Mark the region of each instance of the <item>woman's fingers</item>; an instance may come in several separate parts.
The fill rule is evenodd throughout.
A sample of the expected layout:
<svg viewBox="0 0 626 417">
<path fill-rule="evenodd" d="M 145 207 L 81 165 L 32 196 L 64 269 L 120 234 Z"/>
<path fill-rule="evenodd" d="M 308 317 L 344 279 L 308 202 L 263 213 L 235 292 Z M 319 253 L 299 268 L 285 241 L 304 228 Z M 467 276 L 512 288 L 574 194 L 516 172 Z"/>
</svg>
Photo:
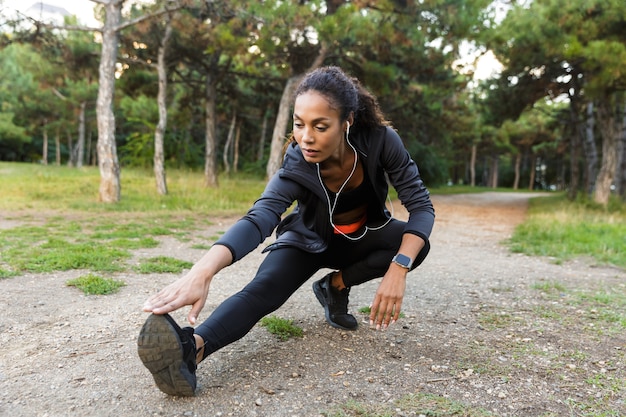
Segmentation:
<svg viewBox="0 0 626 417">
<path fill-rule="evenodd" d="M 391 324 L 393 324 L 399 317 L 401 304 L 401 300 L 385 300 L 378 295 L 371 307 L 370 318 L 370 327 L 377 329 L 375 330 L 386 329 Z"/>
</svg>

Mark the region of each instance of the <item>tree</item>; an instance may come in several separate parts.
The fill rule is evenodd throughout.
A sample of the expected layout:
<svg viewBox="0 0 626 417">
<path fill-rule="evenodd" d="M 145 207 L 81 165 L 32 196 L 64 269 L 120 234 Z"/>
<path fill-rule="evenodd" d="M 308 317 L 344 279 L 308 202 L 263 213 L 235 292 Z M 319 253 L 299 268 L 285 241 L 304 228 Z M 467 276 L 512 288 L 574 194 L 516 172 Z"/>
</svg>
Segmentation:
<svg viewBox="0 0 626 417">
<path fill-rule="evenodd" d="M 96 108 L 97 113 L 98 139 L 97 149 L 98 153 L 98 163 L 101 179 L 99 190 L 99 201 L 109 203 L 118 202 L 121 197 L 120 169 L 115 138 L 115 115 L 113 109 L 113 99 L 115 87 L 115 78 L 119 36 L 119 32 L 123 29 L 138 23 L 144 20 L 153 18 L 181 7 L 181 5 L 138 17 L 127 21 L 123 21 L 121 11 L 125 0 L 90 0 L 93 2 L 102 5 L 104 9 L 104 22 L 102 27 L 98 29 L 102 37 L 102 45 L 99 69 L 99 87 Z"/>
<path fill-rule="evenodd" d="M 626 18 L 626 4 L 620 1 L 580 0 L 571 1 L 559 0 L 535 0 L 527 7 L 517 6 L 509 14 L 496 33 L 493 45 L 500 60 L 508 68 L 504 71 L 499 87 L 492 91 L 500 93 L 492 95 L 494 107 L 500 106 L 500 116 L 517 118 L 522 110 L 544 96 L 555 97 L 575 91 L 579 94 L 573 100 L 575 104 L 580 100 L 586 102 L 579 109 L 586 109 L 589 102 L 593 100 L 597 119 L 596 127 L 601 134 L 602 146 L 601 165 L 595 183 L 594 200 L 603 205 L 607 204 L 617 167 L 617 146 L 623 120 L 621 114 L 616 111 L 623 103 L 622 95 L 626 84 L 626 72 L 623 65 L 626 60 L 626 34 L 623 30 L 623 23 Z"/>
<path fill-rule="evenodd" d="M 88 108 L 93 110 L 97 93 L 97 78 L 94 74 L 98 66 L 99 46 L 94 41 L 92 32 L 88 31 L 70 30 L 72 31 L 63 31 L 63 38 L 61 44 L 62 55 L 55 59 L 55 65 L 65 68 L 65 77 L 62 87 L 58 88 L 58 95 L 68 102 L 70 109 L 71 117 L 77 119 L 77 138 L 75 146 L 68 145 L 69 156 L 68 165 L 80 168 L 85 162 L 86 143 L 88 131 L 88 114 Z M 65 20 L 66 25 L 79 25 L 76 17 L 70 17 Z M 68 128 L 68 137 L 72 138 Z"/>
<path fill-rule="evenodd" d="M 516 121 L 508 120 L 502 125 L 501 130 L 507 138 L 515 160 L 514 164 L 515 176 L 513 185 L 513 189 L 518 189 L 522 174 L 521 169 L 522 156 L 527 155 L 531 161 L 528 180 L 528 189 L 533 190 L 535 183 L 536 161 L 538 157 L 539 150 L 543 148 L 545 144 L 556 140 L 556 134 L 558 130 L 554 127 L 553 122 L 556 116 L 553 114 L 559 111 L 560 106 L 554 104 L 542 103 L 538 103 L 537 106 L 524 112 Z"/>
<path fill-rule="evenodd" d="M 15 115 L 24 113 L 22 97 L 30 95 L 35 91 L 37 87 L 33 76 L 20 60 L 25 60 L 25 64 L 39 58 L 31 46 L 14 43 L 0 50 L 0 72 L 3 76 L 0 80 L 0 159 L 18 161 L 24 160 L 29 151 L 27 149 L 33 140 L 26 129 L 31 126 L 21 122 Z"/>
<path fill-rule="evenodd" d="M 158 51 L 157 67 L 158 75 L 159 91 L 157 101 L 159 109 L 159 121 L 155 130 L 155 134 L 154 171 L 157 189 L 157 192 L 162 195 L 167 194 L 167 186 L 164 163 L 164 147 L 163 143 L 167 124 L 167 106 L 166 102 L 167 92 L 167 79 L 166 56 L 168 43 L 172 33 L 171 17 L 167 17 L 165 30 Z"/>
<path fill-rule="evenodd" d="M 115 84 L 115 77 L 119 31 L 121 27 L 121 10 L 124 0 L 91 0 L 103 5 L 105 12 L 105 21 L 101 29 L 102 39 L 102 45 L 99 69 L 99 87 L 96 108 L 98 132 L 97 152 L 98 156 L 98 163 L 101 179 L 99 190 L 99 201 L 108 203 L 119 202 L 121 195 L 120 169 L 115 138 L 115 117 L 113 109 L 113 99 Z"/>
<path fill-rule="evenodd" d="M 30 135 L 40 134 L 42 139 L 38 160 L 44 164 L 48 163 L 49 136 L 50 124 L 62 117 L 63 106 L 58 105 L 60 100 L 53 92 L 57 86 L 59 78 L 59 68 L 54 66 L 49 60 L 31 45 L 23 45 L 15 43 L 3 49 L 0 59 L 0 68 L 7 82 L 3 82 L 0 88 L 0 111 L 13 114 L 13 123 L 17 126 L 24 126 Z M 22 129 L 14 129 L 11 125 L 5 124 L 13 141 L 21 136 Z M 46 36 L 52 46 L 50 48 L 56 50 L 55 44 L 56 38 L 47 32 Z M 35 156 L 31 153 L 30 158 Z M 5 117 L 5 121 L 9 118 Z"/>
<path fill-rule="evenodd" d="M 164 22 L 152 21 L 142 25 L 135 25 L 136 30 L 132 35 L 132 39 L 125 35 L 126 44 L 126 53 L 130 54 L 133 49 L 129 62 L 142 64 L 156 70 L 157 74 L 158 91 L 156 97 L 158 108 L 158 121 L 154 130 L 154 144 L 153 167 L 157 192 L 162 195 L 167 195 L 167 185 L 165 169 L 165 157 L 164 144 L 168 118 L 168 107 L 167 103 L 168 87 L 168 71 L 172 64 L 168 60 L 169 43 L 173 32 L 172 23 L 175 13 L 169 13 L 165 15 Z M 146 8 L 132 9 L 140 14 L 150 14 L 154 6 L 149 6 Z M 155 6 L 168 8 L 167 2 L 163 6 L 157 5 Z M 138 43 L 136 39 L 143 39 L 144 41 Z"/>
<path fill-rule="evenodd" d="M 230 78 L 233 64 L 241 54 L 247 53 L 250 43 L 249 39 L 253 30 L 255 17 L 247 11 L 240 0 L 221 0 L 213 2 L 198 2 L 191 6 L 173 23 L 175 31 L 172 40 L 171 50 L 175 52 L 177 61 L 181 63 L 175 74 L 196 94 L 201 93 L 204 106 L 204 184 L 208 187 L 218 187 L 217 153 L 218 95 L 221 87 L 231 84 Z M 236 97 L 230 96 L 229 100 L 236 104 Z"/>
<path fill-rule="evenodd" d="M 322 19 L 334 13 L 336 8 L 330 7 L 321 7 L 322 1 L 287 2 L 272 0 L 258 3 L 249 2 L 250 12 L 257 17 L 258 22 L 255 34 L 254 48 L 258 50 L 258 55 L 271 63 L 272 68 L 277 68 L 284 81 L 281 97 L 278 106 L 272 135 L 270 141 L 270 153 L 266 168 L 266 178 L 271 177 L 280 167 L 282 160 L 286 132 L 289 125 L 290 114 L 295 89 L 300 80 L 305 73 L 321 65 L 325 59 L 327 50 L 325 46 L 323 37 L 319 30 Z"/>
</svg>

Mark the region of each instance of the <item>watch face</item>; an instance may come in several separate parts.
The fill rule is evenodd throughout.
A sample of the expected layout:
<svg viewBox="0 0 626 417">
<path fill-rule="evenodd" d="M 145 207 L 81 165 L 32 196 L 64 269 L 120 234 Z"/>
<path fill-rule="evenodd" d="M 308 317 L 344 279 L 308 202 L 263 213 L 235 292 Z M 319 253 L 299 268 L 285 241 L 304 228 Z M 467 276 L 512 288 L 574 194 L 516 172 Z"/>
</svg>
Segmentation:
<svg viewBox="0 0 626 417">
<path fill-rule="evenodd" d="M 411 263 L 411 259 L 407 256 L 402 254 L 397 254 L 394 259 L 395 262 L 407 268 L 409 268 Z"/>
</svg>

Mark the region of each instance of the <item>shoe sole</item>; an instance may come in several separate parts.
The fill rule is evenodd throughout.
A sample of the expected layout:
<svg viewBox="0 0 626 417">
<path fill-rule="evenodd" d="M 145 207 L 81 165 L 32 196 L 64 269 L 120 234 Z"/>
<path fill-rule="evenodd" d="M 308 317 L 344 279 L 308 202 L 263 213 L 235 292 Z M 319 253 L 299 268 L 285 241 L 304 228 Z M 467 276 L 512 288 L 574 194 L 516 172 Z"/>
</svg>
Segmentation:
<svg viewBox="0 0 626 417">
<path fill-rule="evenodd" d="M 338 324 L 332 321 L 330 317 L 330 312 L 323 293 L 323 290 L 319 284 L 319 281 L 317 281 L 312 284 L 314 294 L 324 309 L 325 313 L 325 318 L 328 324 L 335 328 L 346 330 L 353 331 L 357 329 L 357 327 L 353 328 L 349 328 Z"/>
<path fill-rule="evenodd" d="M 183 359 L 183 353 L 182 344 L 175 328 L 164 315 L 157 315 L 153 314 L 148 317 L 141 330 L 138 339 L 138 354 L 145 367 L 150 371 L 158 388 L 164 393 L 174 396 L 194 396 L 195 386 L 189 381 L 195 377 L 190 373 Z"/>
</svg>

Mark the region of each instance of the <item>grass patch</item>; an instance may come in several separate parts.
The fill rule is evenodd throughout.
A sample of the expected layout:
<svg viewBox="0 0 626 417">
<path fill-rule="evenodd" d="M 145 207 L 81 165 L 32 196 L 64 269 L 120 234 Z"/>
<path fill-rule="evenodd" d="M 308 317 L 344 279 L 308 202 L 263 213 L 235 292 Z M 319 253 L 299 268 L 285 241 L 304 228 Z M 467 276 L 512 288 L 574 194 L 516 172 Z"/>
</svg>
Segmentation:
<svg viewBox="0 0 626 417">
<path fill-rule="evenodd" d="M 484 312 L 479 316 L 478 321 L 481 325 L 488 329 L 505 328 L 509 326 L 517 320 L 510 314 L 504 311 L 499 311 L 497 312 Z"/>
<path fill-rule="evenodd" d="M 127 239 L 124 238 L 120 239 L 115 239 L 110 241 L 110 245 L 115 247 L 125 249 L 132 250 L 144 248 L 154 248 L 158 246 L 159 242 L 155 239 L 151 237 L 145 237 L 137 240 Z"/>
<path fill-rule="evenodd" d="M 626 268 L 626 253 L 623 249 L 626 245 L 626 210 L 622 207 L 611 211 L 579 202 L 571 202 L 560 196 L 530 199 L 529 218 L 522 224 L 517 227 L 509 242 L 511 251 L 531 255 L 553 257 L 559 262 L 580 256 L 590 256 L 600 263 Z"/>
<path fill-rule="evenodd" d="M 497 187 L 497 188 L 482 186 L 458 185 L 445 186 L 429 187 L 430 194 L 441 195 L 468 194 L 474 194 L 488 192 L 499 192 L 532 193 L 537 192 L 524 189 L 515 190 L 511 188 Z"/>
<path fill-rule="evenodd" d="M 157 193 L 152 170 L 146 169 L 124 168 L 121 177 L 121 201 L 115 204 L 103 204 L 98 201 L 98 192 L 100 181 L 100 174 L 97 167 L 72 168 L 65 166 L 60 166 L 5 162 L 0 162 L 3 180 L 0 184 L 0 209 L 15 211 L 26 210 L 44 210 L 104 212 L 128 212 L 159 213 L 182 212 L 209 213 L 216 215 L 244 213 L 260 195 L 264 188 L 266 182 L 264 178 L 240 175 L 220 178 L 220 188 L 205 188 L 203 171 L 167 169 L 168 195 L 162 196 Z"/>
<path fill-rule="evenodd" d="M 571 408 L 575 412 L 579 412 L 576 414 L 571 414 L 574 415 L 598 417 L 623 417 L 622 411 L 618 409 L 611 410 L 607 410 L 599 411 L 606 407 L 604 398 L 598 399 L 587 402 L 580 401 L 570 398 L 565 401 Z"/>
<path fill-rule="evenodd" d="M 213 216 L 240 214 L 245 212 L 261 193 L 265 185 L 265 179 L 241 176 L 221 180 L 219 188 L 209 189 L 203 186 L 203 173 L 180 170 L 168 170 L 168 196 L 161 196 L 155 191 L 153 173 L 149 170 L 125 168 L 121 178 L 122 200 L 115 204 L 102 204 L 97 201 L 100 175 L 97 167 L 74 168 L 33 164 L 0 162 L 3 179 L 0 183 L 0 209 L 16 212 L 44 212 L 49 215 L 58 212 L 63 214 L 50 217 L 41 225 L 42 217 L 22 215 L 13 219 L 28 224 L 0 230 L 0 265 L 6 266 L 0 273 L 0 277 L 7 278 L 23 272 L 49 272 L 57 270 L 86 269 L 96 272 L 111 272 L 131 269 L 125 263 L 132 250 L 158 247 L 157 237 L 172 236 L 181 241 L 189 241 L 188 233 L 212 221 L 196 213 L 209 213 Z M 140 266 L 141 272 L 179 272 L 190 264 L 161 259 L 146 262 Z"/>
<path fill-rule="evenodd" d="M 559 283 L 551 281 L 546 282 L 541 282 L 533 284 L 532 288 L 546 293 L 553 294 L 557 293 L 561 294 L 566 292 L 566 287 Z"/>
<path fill-rule="evenodd" d="M 163 236 L 185 236 L 189 230 L 198 227 L 198 223 L 189 216 L 183 216 L 177 219 L 167 218 L 159 214 L 154 216 L 132 215 L 132 220 L 127 220 L 126 216 L 118 216 L 115 222 L 111 220 L 111 216 L 98 216 L 91 218 L 84 218 L 78 221 L 54 217 L 49 218 L 45 224 L 26 224 L 12 228 L 0 230 L 0 263 L 8 266 L 13 273 L 2 273 L 6 277 L 13 276 L 25 271 L 39 273 L 77 269 L 88 269 L 94 272 L 118 272 L 130 269 L 126 262 L 131 256 L 130 251 L 145 248 L 155 248 L 160 244 L 156 237 Z M 175 267 L 170 263 L 169 268 L 178 271 L 187 267 L 186 265 Z M 33 221 L 25 218 L 24 222 Z"/>
<path fill-rule="evenodd" d="M 555 304 L 545 305 L 535 312 L 543 318 L 561 321 L 567 317 L 567 321 L 582 320 L 593 327 L 600 324 L 600 329 L 604 328 L 610 332 L 620 332 L 626 330 L 626 285 L 622 284 L 609 288 L 602 288 L 582 290 L 569 290 L 565 285 L 555 282 L 534 283 L 532 288 L 541 292 L 551 300 L 559 299 L 559 303 Z M 568 314 L 568 310 L 575 310 L 580 313 L 576 315 Z"/>
<path fill-rule="evenodd" d="M 123 281 L 115 280 L 91 274 L 90 274 L 71 280 L 67 281 L 66 285 L 75 287 L 81 290 L 88 295 L 105 295 L 115 293 L 122 287 L 126 285 Z"/>
<path fill-rule="evenodd" d="M 321 413 L 324 417 L 392 417 L 400 415 L 421 415 L 431 417 L 486 417 L 494 415 L 484 409 L 470 406 L 464 403 L 432 394 L 422 393 L 417 393 L 404 396 L 397 400 L 392 404 L 386 403 L 368 404 L 364 404 L 357 401 L 351 400 L 332 409 Z"/>
<path fill-rule="evenodd" d="M 284 319 L 276 316 L 266 316 L 261 319 L 260 325 L 267 328 L 270 333 L 276 335 L 280 339 L 284 341 L 289 339 L 293 337 L 302 337 L 303 333 L 303 329 L 293 324 L 293 320 Z"/>
<path fill-rule="evenodd" d="M 59 238 L 52 238 L 38 245 L 29 246 L 26 251 L 20 244 L 3 253 L 3 259 L 6 255 L 5 261 L 17 270 L 40 273 L 78 269 L 87 269 L 100 272 L 117 272 L 126 269 L 121 262 L 130 257 L 130 253 L 126 250 L 115 248 L 105 244 L 94 242 L 73 243 Z"/>
<path fill-rule="evenodd" d="M 19 275 L 19 272 L 8 270 L 1 268 L 0 269 L 0 279 L 11 278 L 16 276 Z"/>
<path fill-rule="evenodd" d="M 192 249 L 207 250 L 211 248 L 213 246 L 209 244 L 193 244 L 191 247 Z"/>
<path fill-rule="evenodd" d="M 358 311 L 363 314 L 368 315 L 371 313 L 371 307 L 367 306 L 363 307 L 361 307 Z M 399 318 L 404 318 L 406 317 L 404 313 L 401 311 L 399 315 Z"/>
<path fill-rule="evenodd" d="M 135 269 L 138 272 L 143 274 L 158 273 L 181 273 L 184 269 L 188 269 L 194 266 L 192 262 L 185 261 L 165 256 L 159 256 L 143 260 Z"/>
</svg>

